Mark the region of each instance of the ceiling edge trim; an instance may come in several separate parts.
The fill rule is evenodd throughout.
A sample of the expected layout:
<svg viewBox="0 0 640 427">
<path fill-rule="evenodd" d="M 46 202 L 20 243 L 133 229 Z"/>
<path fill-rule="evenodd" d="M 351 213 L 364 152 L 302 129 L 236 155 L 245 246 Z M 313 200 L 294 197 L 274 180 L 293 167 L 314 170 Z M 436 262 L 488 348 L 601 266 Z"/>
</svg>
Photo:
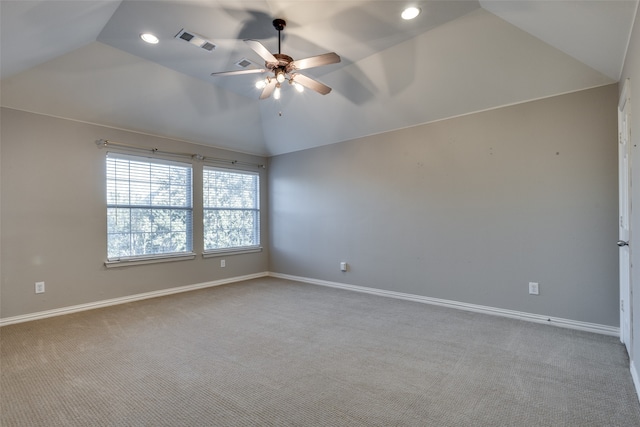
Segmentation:
<svg viewBox="0 0 640 427">
<path fill-rule="evenodd" d="M 0 105 L 0 108 L 17 111 L 64 120 L 107 128 L 142 135 L 158 138 L 166 139 L 178 142 L 186 143 L 207 148 L 211 148 L 245 155 L 260 157 L 266 159 L 271 156 L 266 153 L 257 153 L 231 149 L 231 148 L 214 145 L 211 145 L 175 137 L 136 130 L 104 124 L 88 121 L 76 119 L 33 111 Z"/>
<path fill-rule="evenodd" d="M 322 147 L 370 137 L 403 130 L 427 125 L 458 118 L 491 111 L 515 106 L 552 98 L 594 89 L 619 83 L 616 81 L 611 81 L 613 82 L 600 84 L 582 88 L 554 94 L 511 103 L 501 105 L 459 114 L 442 118 L 432 120 L 413 125 L 402 127 L 380 132 L 376 132 L 360 136 L 353 138 L 335 142 L 330 144 L 321 145 L 277 154 L 269 154 L 267 157 L 269 158 L 307 150 L 317 149 Z"/>
</svg>

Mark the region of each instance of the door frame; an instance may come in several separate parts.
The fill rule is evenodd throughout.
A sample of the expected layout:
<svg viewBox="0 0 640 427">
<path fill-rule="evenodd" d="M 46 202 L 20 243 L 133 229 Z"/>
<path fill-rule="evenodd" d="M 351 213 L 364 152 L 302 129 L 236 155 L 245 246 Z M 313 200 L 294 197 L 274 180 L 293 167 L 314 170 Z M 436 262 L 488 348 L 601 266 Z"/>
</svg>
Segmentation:
<svg viewBox="0 0 640 427">
<path fill-rule="evenodd" d="M 630 79 L 625 79 L 618 106 L 618 164 L 619 186 L 619 205 L 618 240 L 630 243 L 631 239 L 631 213 L 632 209 L 631 188 L 631 137 L 630 120 L 631 116 Z M 626 347 L 630 357 L 632 350 L 633 307 L 632 303 L 633 289 L 631 277 L 631 246 L 629 245 L 619 247 L 619 268 L 620 274 L 619 279 L 620 301 L 620 340 Z"/>
</svg>

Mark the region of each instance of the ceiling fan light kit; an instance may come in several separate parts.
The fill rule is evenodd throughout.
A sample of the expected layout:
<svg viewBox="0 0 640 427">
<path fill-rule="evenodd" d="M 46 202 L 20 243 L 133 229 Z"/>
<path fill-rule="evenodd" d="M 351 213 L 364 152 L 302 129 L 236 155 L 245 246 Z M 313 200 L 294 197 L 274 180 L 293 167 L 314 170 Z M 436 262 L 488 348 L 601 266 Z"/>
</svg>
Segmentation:
<svg viewBox="0 0 640 427">
<path fill-rule="evenodd" d="M 290 79 L 289 83 L 294 86 L 295 89 L 300 93 L 304 91 L 304 86 L 296 82 L 294 82 L 291 80 Z"/>
<path fill-rule="evenodd" d="M 340 56 L 333 52 L 327 53 L 299 60 L 295 60 L 290 56 L 281 53 L 281 31 L 286 27 L 286 22 L 282 19 L 273 19 L 273 26 L 278 32 L 278 53 L 273 54 L 259 41 L 250 39 L 244 40 L 254 52 L 258 54 L 265 62 L 265 69 L 249 69 L 237 71 L 215 72 L 210 75 L 215 76 L 224 76 L 270 72 L 273 74 L 255 83 L 257 89 L 262 89 L 259 99 L 267 99 L 273 94 L 274 99 L 280 99 L 281 84 L 288 80 L 290 84 L 294 86 L 298 92 L 302 92 L 305 87 L 323 95 L 330 93 L 331 88 L 311 78 L 301 74 L 296 71 L 341 62 Z"/>
</svg>

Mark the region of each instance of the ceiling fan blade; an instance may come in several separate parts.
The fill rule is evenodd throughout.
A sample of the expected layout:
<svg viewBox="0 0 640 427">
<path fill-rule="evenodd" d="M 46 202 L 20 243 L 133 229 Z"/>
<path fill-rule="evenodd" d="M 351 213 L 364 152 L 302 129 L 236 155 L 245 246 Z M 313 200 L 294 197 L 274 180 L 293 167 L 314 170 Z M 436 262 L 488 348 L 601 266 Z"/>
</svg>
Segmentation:
<svg viewBox="0 0 640 427">
<path fill-rule="evenodd" d="M 246 39 L 248 40 L 244 40 L 249 46 L 253 50 L 262 58 L 264 59 L 266 63 L 271 63 L 276 64 L 279 62 L 272 53 L 270 53 L 268 49 L 260 42 L 256 40 Z"/>
<path fill-rule="evenodd" d="M 324 84 L 319 82 L 304 75 L 300 74 L 294 74 L 292 77 L 293 81 L 298 83 L 303 86 L 307 88 L 315 91 L 323 95 L 330 93 L 332 89 Z"/>
<path fill-rule="evenodd" d="M 267 71 L 264 69 L 248 69 L 246 70 L 237 70 L 233 71 L 217 72 L 211 73 L 211 76 L 226 76 L 237 75 L 248 74 L 263 73 Z"/>
<path fill-rule="evenodd" d="M 269 82 L 264 88 L 259 98 L 260 100 L 264 99 L 269 98 L 274 91 L 276 87 L 277 81 L 273 79 L 269 81 Z"/>
<path fill-rule="evenodd" d="M 341 62 L 341 57 L 334 52 L 324 54 L 315 56 L 294 61 L 288 66 L 293 70 L 300 70 L 331 64 Z"/>
</svg>

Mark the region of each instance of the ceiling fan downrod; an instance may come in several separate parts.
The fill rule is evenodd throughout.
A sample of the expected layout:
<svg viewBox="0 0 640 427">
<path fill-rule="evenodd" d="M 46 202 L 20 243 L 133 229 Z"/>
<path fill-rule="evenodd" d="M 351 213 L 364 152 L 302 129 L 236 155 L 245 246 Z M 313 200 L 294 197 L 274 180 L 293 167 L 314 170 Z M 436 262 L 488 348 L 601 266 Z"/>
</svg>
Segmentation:
<svg viewBox="0 0 640 427">
<path fill-rule="evenodd" d="M 278 54 L 281 54 L 281 31 L 284 29 L 286 25 L 286 21 L 282 19 L 274 19 L 272 23 L 273 23 L 274 28 L 278 31 Z"/>
</svg>

